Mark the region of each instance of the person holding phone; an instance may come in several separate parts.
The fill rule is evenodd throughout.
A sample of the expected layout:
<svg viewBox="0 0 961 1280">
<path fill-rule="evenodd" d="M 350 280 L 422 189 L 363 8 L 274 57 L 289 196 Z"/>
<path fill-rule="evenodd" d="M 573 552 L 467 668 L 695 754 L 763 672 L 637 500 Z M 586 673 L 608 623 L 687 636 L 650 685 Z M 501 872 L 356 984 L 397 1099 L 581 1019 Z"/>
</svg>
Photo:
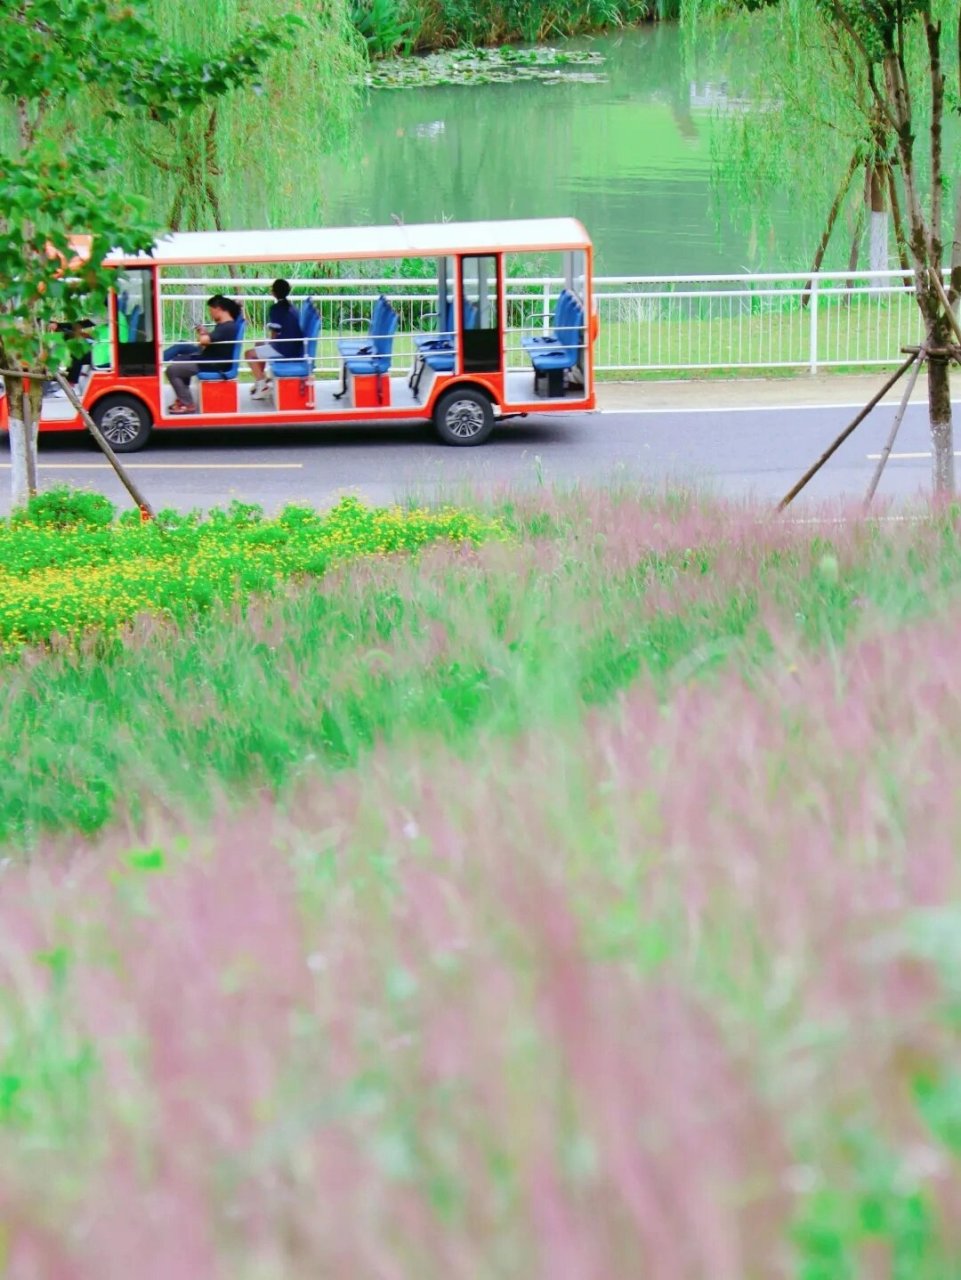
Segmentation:
<svg viewBox="0 0 961 1280">
<path fill-rule="evenodd" d="M 190 381 L 202 370 L 211 370 L 229 367 L 233 361 L 233 344 L 236 340 L 241 309 L 237 303 L 221 294 L 208 298 L 207 307 L 213 322 L 213 329 L 201 325 L 197 326 L 197 342 L 191 351 L 180 354 L 167 366 L 166 376 L 175 393 L 176 399 L 169 409 L 170 414 L 179 415 L 195 413 L 197 408 L 190 392 Z"/>
</svg>

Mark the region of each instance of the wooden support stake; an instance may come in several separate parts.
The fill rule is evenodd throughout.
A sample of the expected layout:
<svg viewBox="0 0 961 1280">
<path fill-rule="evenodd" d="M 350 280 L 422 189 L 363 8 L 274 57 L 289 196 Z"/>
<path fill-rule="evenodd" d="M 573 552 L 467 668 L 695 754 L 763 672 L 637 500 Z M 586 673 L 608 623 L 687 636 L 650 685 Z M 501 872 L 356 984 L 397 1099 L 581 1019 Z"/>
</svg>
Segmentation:
<svg viewBox="0 0 961 1280">
<path fill-rule="evenodd" d="M 948 320 L 960 344 L 961 342 L 961 326 L 948 298 L 940 278 L 940 272 L 936 269 L 931 270 L 931 276 L 940 299 L 945 309 Z"/>
<path fill-rule="evenodd" d="M 864 504 L 865 510 L 869 507 L 877 488 L 894 444 L 908 404 L 924 361 L 924 351 L 919 351 L 914 358 L 914 366 L 911 371 L 904 393 L 893 422 L 892 427 L 865 496 Z"/>
<path fill-rule="evenodd" d="M 123 485 L 139 509 L 144 520 L 152 520 L 155 513 L 147 500 L 126 472 L 116 455 L 90 415 L 83 406 L 74 389 L 62 373 L 57 372 L 55 379 L 66 395 L 68 400 L 79 413 L 82 419 Z"/>
<path fill-rule="evenodd" d="M 781 500 L 776 509 L 777 514 L 785 509 L 868 415 L 917 359 L 917 354 L 913 353 L 888 380 L 870 401 L 792 488 Z"/>
</svg>

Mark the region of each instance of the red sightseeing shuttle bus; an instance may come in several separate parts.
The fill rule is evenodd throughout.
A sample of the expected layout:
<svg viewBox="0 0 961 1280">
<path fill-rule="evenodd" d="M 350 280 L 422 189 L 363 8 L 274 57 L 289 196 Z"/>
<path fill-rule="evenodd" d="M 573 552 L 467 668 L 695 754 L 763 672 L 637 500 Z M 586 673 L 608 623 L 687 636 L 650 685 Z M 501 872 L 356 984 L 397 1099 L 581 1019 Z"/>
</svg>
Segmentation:
<svg viewBox="0 0 961 1280">
<path fill-rule="evenodd" d="M 592 246 L 584 227 L 572 218 L 378 227 L 186 233 L 160 239 L 150 256 L 112 255 L 108 262 L 118 273 L 107 325 L 92 348 L 93 363 L 80 382 L 81 401 L 116 452 L 143 448 L 155 429 L 429 420 L 445 443 L 467 446 L 485 442 L 498 419 L 538 412 L 584 411 L 594 409 L 593 347 L 598 331 L 592 291 Z M 167 375 L 184 358 L 212 295 L 225 295 L 239 315 L 235 338 L 216 365 L 204 369 L 202 353 L 189 385 L 190 401 L 179 401 Z M 290 297 L 303 337 L 290 358 L 273 341 L 263 383 L 256 386 L 245 354 L 268 340 L 267 319 L 273 277 L 290 278 Z M 354 278 L 379 261 L 420 259 L 425 277 L 437 279 L 436 291 L 412 293 L 401 277 L 371 283 Z M 84 422 L 66 399 L 45 398 L 40 421 L 41 431 L 84 431 Z M 531 293 L 507 287 L 534 257 L 557 285 Z M 304 263 L 317 267 L 316 280 L 303 279 Z M 6 427 L 6 403 L 0 398 L 0 427 Z"/>
</svg>

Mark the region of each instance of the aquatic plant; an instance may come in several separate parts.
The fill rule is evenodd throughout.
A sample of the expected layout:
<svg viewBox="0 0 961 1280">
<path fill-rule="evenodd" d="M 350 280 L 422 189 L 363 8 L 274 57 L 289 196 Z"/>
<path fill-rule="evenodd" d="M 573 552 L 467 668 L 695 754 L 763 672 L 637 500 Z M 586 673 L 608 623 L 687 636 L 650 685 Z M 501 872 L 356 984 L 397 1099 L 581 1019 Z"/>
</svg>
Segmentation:
<svg viewBox="0 0 961 1280">
<path fill-rule="evenodd" d="M 553 83 L 564 80 L 592 82 L 601 79 L 604 55 L 592 50 L 564 50 L 548 47 L 517 50 L 509 47 L 492 49 L 470 47 L 416 57 L 396 58 L 372 66 L 365 79 L 370 87 L 396 89 L 437 85 L 470 85 L 513 82 L 525 80 Z"/>
</svg>

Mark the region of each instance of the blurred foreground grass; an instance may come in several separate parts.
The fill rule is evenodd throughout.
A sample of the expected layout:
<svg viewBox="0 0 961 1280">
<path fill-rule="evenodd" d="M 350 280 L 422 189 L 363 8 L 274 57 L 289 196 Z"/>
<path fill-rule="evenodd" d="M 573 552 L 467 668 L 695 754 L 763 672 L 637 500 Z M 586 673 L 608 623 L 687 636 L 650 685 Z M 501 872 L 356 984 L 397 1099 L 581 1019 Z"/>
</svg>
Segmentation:
<svg viewBox="0 0 961 1280">
<path fill-rule="evenodd" d="M 961 1190 L 961 917 L 959 891 L 961 721 L 956 638 L 961 615 L 961 535 L 953 510 L 904 521 L 787 523 L 687 495 L 655 497 L 624 491 L 525 495 L 478 514 L 506 536 L 355 562 L 265 597 L 212 605 L 197 621 L 138 621 L 131 632 L 53 653 L 26 650 L 9 670 L 0 731 L 7 761 L 0 801 L 8 858 L 0 883 L 0 1271 L 16 1280 L 61 1273 L 82 1280 L 256 1280 L 326 1276 L 700 1280 L 943 1280 L 957 1271 Z"/>
</svg>

